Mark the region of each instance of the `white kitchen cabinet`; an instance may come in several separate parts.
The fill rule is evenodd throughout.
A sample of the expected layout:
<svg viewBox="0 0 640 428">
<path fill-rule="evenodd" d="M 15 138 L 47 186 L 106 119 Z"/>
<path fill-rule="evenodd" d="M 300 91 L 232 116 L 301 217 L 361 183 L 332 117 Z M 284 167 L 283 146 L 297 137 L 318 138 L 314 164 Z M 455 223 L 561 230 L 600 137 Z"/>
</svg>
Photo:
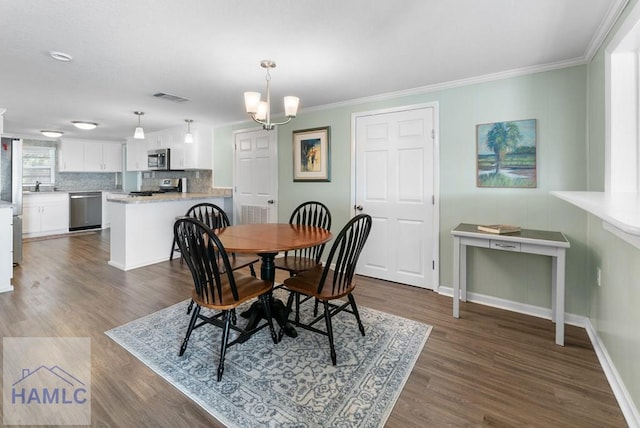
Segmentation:
<svg viewBox="0 0 640 428">
<path fill-rule="evenodd" d="M 13 231 L 12 227 L 13 213 L 11 205 L 7 203 L 2 203 L 0 206 L 0 287 L 0 293 L 4 292 L 13 291 L 11 280 L 13 276 L 13 241 Z"/>
<path fill-rule="evenodd" d="M 209 126 L 197 125 L 192 125 L 191 129 L 193 134 L 194 140 L 193 144 L 184 144 L 184 160 L 183 169 L 212 169 L 213 128 Z"/>
<path fill-rule="evenodd" d="M 193 144 L 185 144 L 186 127 L 182 126 L 154 132 L 147 133 L 144 141 L 127 138 L 127 171 L 142 171 L 147 170 L 147 150 L 170 149 L 170 167 L 175 170 L 192 169 L 212 169 L 213 128 L 205 125 L 192 124 L 191 128 L 194 138 Z"/>
<path fill-rule="evenodd" d="M 62 140 L 61 143 L 58 160 L 59 160 L 59 171 L 64 172 L 80 172 L 84 171 L 84 141 L 76 140 Z"/>
<path fill-rule="evenodd" d="M 40 193 L 29 193 L 23 194 L 23 237 L 41 236 L 68 232 L 69 222 L 69 195 L 65 192 L 44 192 Z"/>
<path fill-rule="evenodd" d="M 63 172 L 122 172 L 122 155 L 120 143 L 104 142 L 88 140 L 73 140 L 67 139 L 61 141 L 61 147 L 59 159 L 59 170 Z"/>
<path fill-rule="evenodd" d="M 145 137 L 145 142 L 146 140 L 148 150 L 153 150 L 165 148 L 168 148 L 168 139 L 166 136 L 164 131 L 159 131 L 151 133 L 147 133 Z"/>
<path fill-rule="evenodd" d="M 122 171 L 122 153 L 121 145 L 118 143 L 104 143 L 86 142 L 84 146 L 84 171 L 89 172 L 118 172 Z"/>
<path fill-rule="evenodd" d="M 187 131 L 183 130 L 174 129 L 169 131 L 167 137 L 169 141 L 170 155 L 170 165 L 171 169 L 185 169 L 185 150 L 184 137 L 186 132 Z"/>
<path fill-rule="evenodd" d="M 126 149 L 126 167 L 127 171 L 147 171 L 148 169 L 147 146 L 144 140 L 138 140 L 131 138 L 127 138 Z"/>
<path fill-rule="evenodd" d="M 102 154 L 103 170 L 101 171 L 108 172 L 122 172 L 122 145 L 118 143 L 114 144 L 108 143 L 102 143 Z"/>
</svg>

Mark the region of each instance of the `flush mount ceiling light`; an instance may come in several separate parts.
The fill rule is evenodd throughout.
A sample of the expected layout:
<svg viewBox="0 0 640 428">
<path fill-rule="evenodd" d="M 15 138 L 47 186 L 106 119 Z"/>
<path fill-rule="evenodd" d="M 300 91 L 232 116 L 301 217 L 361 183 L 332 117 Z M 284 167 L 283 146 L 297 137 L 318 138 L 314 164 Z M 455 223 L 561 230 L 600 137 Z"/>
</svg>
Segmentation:
<svg viewBox="0 0 640 428">
<path fill-rule="evenodd" d="M 190 124 L 194 121 L 190 119 L 185 119 L 186 124 L 187 122 L 188 128 L 187 133 L 186 133 L 184 141 L 185 144 L 192 144 L 193 142 L 193 135 L 190 130 Z"/>
<path fill-rule="evenodd" d="M 292 96 L 284 96 L 284 103 L 285 113 L 287 120 L 277 123 L 271 122 L 270 95 L 270 69 L 275 68 L 277 64 L 271 60 L 263 60 L 259 65 L 267 70 L 266 77 L 266 101 L 261 101 L 261 94 L 258 92 L 244 92 L 246 112 L 250 115 L 251 119 L 258 123 L 263 125 L 263 129 L 268 130 L 272 130 L 275 126 L 285 124 L 291 121 L 296 115 L 299 102 L 299 98 Z"/>
<path fill-rule="evenodd" d="M 95 129 L 98 125 L 98 124 L 94 122 L 80 121 L 71 121 L 72 124 L 77 128 L 84 130 L 90 130 Z"/>
<path fill-rule="evenodd" d="M 143 113 L 145 112 L 136 111 L 134 112 L 138 117 L 138 125 L 135 129 L 134 135 L 133 139 L 144 139 L 144 131 L 140 123 L 140 117 L 145 114 Z"/>
<path fill-rule="evenodd" d="M 49 52 L 50 57 L 58 61 L 66 62 L 70 62 L 72 60 L 72 56 L 66 53 L 58 51 L 53 51 Z"/>
<path fill-rule="evenodd" d="M 63 135 L 63 132 L 59 131 L 51 130 L 41 130 L 40 132 L 47 137 L 52 138 L 57 138 Z"/>
</svg>

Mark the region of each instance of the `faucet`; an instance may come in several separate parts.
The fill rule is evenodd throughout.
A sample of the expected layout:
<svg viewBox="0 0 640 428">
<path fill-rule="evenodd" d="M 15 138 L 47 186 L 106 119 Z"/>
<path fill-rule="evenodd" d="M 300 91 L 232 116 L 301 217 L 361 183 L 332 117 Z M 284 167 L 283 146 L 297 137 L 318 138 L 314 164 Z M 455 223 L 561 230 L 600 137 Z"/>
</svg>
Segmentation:
<svg viewBox="0 0 640 428">
<path fill-rule="evenodd" d="M 40 190 L 40 184 L 42 184 L 38 181 L 36 181 L 35 184 L 35 192 L 39 192 Z"/>
</svg>

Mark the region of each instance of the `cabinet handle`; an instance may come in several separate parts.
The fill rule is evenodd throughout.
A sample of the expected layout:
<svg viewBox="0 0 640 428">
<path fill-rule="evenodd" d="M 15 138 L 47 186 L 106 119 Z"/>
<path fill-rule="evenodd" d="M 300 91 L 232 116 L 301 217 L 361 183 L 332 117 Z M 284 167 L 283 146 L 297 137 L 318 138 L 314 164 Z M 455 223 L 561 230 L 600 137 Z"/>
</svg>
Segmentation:
<svg viewBox="0 0 640 428">
<path fill-rule="evenodd" d="M 496 242 L 496 247 L 505 248 L 516 248 L 516 246 L 514 245 L 508 245 L 497 243 Z"/>
</svg>

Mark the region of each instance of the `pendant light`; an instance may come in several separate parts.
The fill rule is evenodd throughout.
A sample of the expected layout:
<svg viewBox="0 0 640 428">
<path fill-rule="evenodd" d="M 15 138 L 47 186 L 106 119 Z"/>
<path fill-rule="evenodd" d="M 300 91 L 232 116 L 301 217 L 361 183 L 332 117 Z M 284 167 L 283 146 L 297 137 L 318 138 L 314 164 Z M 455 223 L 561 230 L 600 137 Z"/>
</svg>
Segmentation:
<svg viewBox="0 0 640 428">
<path fill-rule="evenodd" d="M 285 96 L 284 101 L 285 115 L 287 119 L 281 122 L 271 122 L 270 79 L 271 81 L 270 70 L 276 67 L 276 63 L 271 60 L 263 60 L 260 64 L 262 68 L 266 68 L 266 101 L 261 101 L 261 94 L 258 92 L 245 92 L 244 94 L 246 111 L 254 121 L 262 125 L 264 130 L 273 130 L 275 126 L 285 124 L 291 121 L 296 116 L 300 98 L 292 96 Z"/>
<path fill-rule="evenodd" d="M 138 125 L 135 129 L 134 135 L 133 139 L 144 139 L 144 131 L 140 123 L 140 117 L 145 114 L 143 113 L 145 112 L 136 111 L 134 112 L 138 117 Z"/>
<path fill-rule="evenodd" d="M 190 124 L 194 121 L 190 119 L 185 119 L 186 124 L 187 122 L 188 128 L 187 133 L 186 133 L 184 141 L 185 144 L 192 144 L 193 142 L 193 135 L 190 130 Z"/>
</svg>

